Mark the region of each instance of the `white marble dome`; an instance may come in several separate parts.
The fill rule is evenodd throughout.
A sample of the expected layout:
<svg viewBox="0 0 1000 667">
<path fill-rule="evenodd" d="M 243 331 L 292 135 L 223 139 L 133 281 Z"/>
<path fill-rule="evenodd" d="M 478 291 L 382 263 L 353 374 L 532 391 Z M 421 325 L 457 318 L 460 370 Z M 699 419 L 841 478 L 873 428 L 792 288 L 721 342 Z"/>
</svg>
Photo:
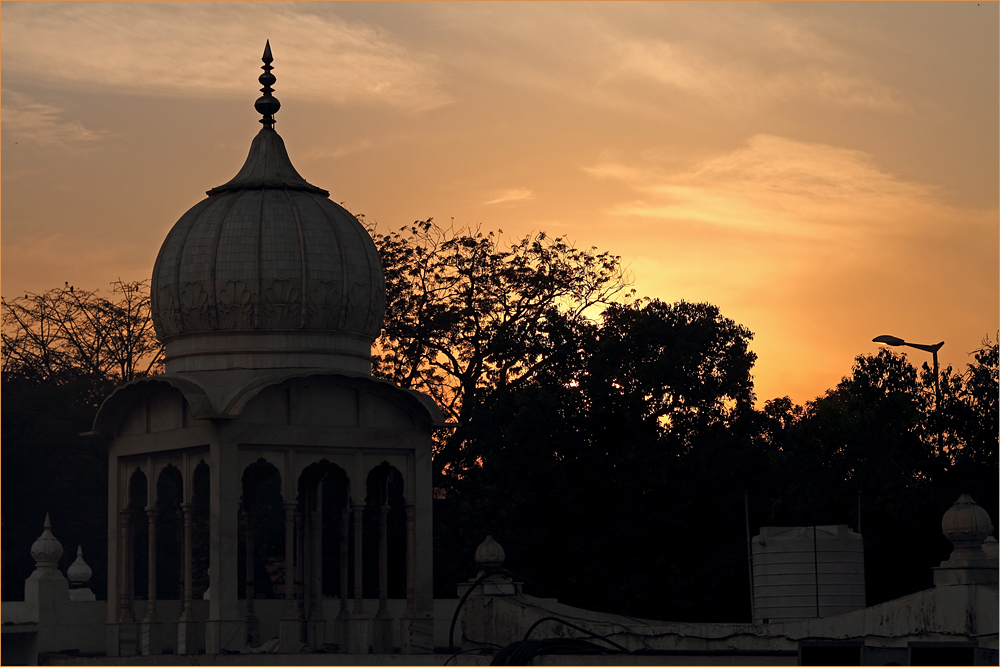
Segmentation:
<svg viewBox="0 0 1000 667">
<path fill-rule="evenodd" d="M 158 337 L 166 346 L 166 372 L 212 370 L 228 368 L 331 367 L 360 372 L 370 372 L 370 345 L 381 332 L 385 299 L 384 275 L 375 245 L 366 230 L 350 212 L 330 200 L 327 191 L 307 183 L 295 170 L 272 120 L 256 135 L 244 166 L 232 180 L 207 192 L 208 197 L 185 213 L 166 236 L 154 266 L 151 289 L 152 317 Z"/>
</svg>

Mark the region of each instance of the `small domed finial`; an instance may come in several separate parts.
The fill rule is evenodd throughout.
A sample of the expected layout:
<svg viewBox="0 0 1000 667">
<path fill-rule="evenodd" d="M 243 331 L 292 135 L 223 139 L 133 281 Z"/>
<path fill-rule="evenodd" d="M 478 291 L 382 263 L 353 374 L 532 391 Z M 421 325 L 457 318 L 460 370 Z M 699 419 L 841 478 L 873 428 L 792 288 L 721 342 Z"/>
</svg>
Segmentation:
<svg viewBox="0 0 1000 667">
<path fill-rule="evenodd" d="M 280 108 L 280 101 L 272 95 L 273 90 L 271 86 L 276 82 L 276 77 L 270 72 L 273 68 L 270 64 L 273 60 L 268 39 L 262 57 L 264 64 L 261 68 L 264 72 L 258 79 L 263 86 L 260 90 L 263 94 L 255 103 L 255 109 L 264 116 L 260 121 L 267 129 L 273 129 L 275 121 L 274 115 Z"/>
<path fill-rule="evenodd" d="M 501 567 L 505 559 L 505 554 L 501 545 L 494 540 L 491 535 L 487 535 L 485 539 L 477 548 L 475 552 L 475 560 L 480 569 L 480 574 L 491 568 L 496 568 Z"/>
<path fill-rule="evenodd" d="M 978 549 L 994 529 L 988 513 L 971 498 L 970 494 L 962 494 L 951 507 L 947 510 L 942 519 L 942 531 L 945 537 L 959 550 Z"/>
</svg>

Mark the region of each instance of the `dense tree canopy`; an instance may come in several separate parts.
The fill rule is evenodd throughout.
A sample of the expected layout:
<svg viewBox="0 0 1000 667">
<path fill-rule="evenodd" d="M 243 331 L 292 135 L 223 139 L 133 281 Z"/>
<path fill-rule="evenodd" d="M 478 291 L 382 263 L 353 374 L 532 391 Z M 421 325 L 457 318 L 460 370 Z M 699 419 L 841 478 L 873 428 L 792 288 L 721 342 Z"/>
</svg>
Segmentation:
<svg viewBox="0 0 1000 667">
<path fill-rule="evenodd" d="M 858 357 L 849 375 L 823 395 L 801 406 L 784 397 L 754 408 L 752 333 L 709 304 L 636 299 L 619 258 L 537 233 L 504 246 L 496 234 L 439 228 L 428 219 L 387 235 L 371 229 L 388 278 L 385 326 L 373 349 L 373 374 L 434 396 L 452 425 L 436 435 L 435 586 L 438 597 L 455 595 L 455 584 L 473 575 L 472 553 L 488 532 L 506 547 L 509 568 L 558 592 L 565 601 L 643 616 L 678 620 L 735 621 L 750 618 L 743 502 L 748 497 L 752 529 L 765 525 L 858 524 L 859 493 L 870 604 L 924 588 L 950 547 L 940 534 L 940 516 L 959 494 L 968 492 L 997 519 L 998 345 L 987 339 L 966 369 L 941 371 L 942 400 L 935 402 L 933 372 L 887 350 Z M 4 596 L 16 596 L 32 566 L 28 550 L 49 510 L 67 549 L 64 567 L 80 542 L 95 572 L 95 589 L 101 596 L 105 571 L 107 455 L 104 444 L 77 437 L 88 429 L 99 402 L 117 383 L 160 370 L 161 350 L 151 331 L 146 283 L 116 283 L 110 296 L 67 287 L 3 302 Z M 547 596 L 551 591 L 532 583 L 528 589 Z"/>
<path fill-rule="evenodd" d="M 386 274 L 387 294 L 383 334 L 375 344 L 373 374 L 432 396 L 456 429 L 439 439 L 434 463 L 438 473 L 455 466 L 476 408 L 489 403 L 494 394 L 527 381 L 564 353 L 554 349 L 547 337 L 554 318 L 583 322 L 589 309 L 606 303 L 627 289 L 627 279 L 618 257 L 592 249 L 580 251 L 562 238 L 551 238 L 543 233 L 527 236 L 506 248 L 494 233 L 484 234 L 477 230 L 445 230 L 426 220 L 387 234 L 371 229 Z"/>
</svg>

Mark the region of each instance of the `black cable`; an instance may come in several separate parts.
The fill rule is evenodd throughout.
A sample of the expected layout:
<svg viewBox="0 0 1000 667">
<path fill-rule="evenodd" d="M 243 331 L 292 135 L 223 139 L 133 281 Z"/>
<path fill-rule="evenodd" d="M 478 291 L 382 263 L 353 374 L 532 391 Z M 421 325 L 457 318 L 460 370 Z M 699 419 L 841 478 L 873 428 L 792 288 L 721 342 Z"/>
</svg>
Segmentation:
<svg viewBox="0 0 1000 667">
<path fill-rule="evenodd" d="M 512 575 L 517 577 L 527 583 L 540 587 L 557 594 L 559 596 L 573 600 L 608 613 L 624 617 L 635 622 L 648 626 L 651 625 L 646 621 L 629 616 L 623 613 L 609 609 L 600 605 L 581 599 L 558 590 L 551 587 L 529 579 L 520 574 L 508 571 Z"/>
<path fill-rule="evenodd" d="M 555 616 L 547 616 L 537 621 L 529 628 L 524 637 L 524 641 L 527 641 L 529 636 L 533 629 L 542 623 L 551 620 L 559 622 L 565 625 L 608 643 L 621 651 L 628 652 L 628 649 L 604 637 L 582 627 L 575 625 Z"/>
<path fill-rule="evenodd" d="M 462 651 L 454 653 L 446 659 L 445 663 L 442 666 L 445 667 L 449 664 L 452 659 L 456 659 L 459 655 L 478 652 L 482 655 L 484 655 L 488 652 L 491 652 L 497 649 L 485 648 L 475 648 Z M 498 645 L 492 645 L 498 648 L 503 649 Z"/>
</svg>

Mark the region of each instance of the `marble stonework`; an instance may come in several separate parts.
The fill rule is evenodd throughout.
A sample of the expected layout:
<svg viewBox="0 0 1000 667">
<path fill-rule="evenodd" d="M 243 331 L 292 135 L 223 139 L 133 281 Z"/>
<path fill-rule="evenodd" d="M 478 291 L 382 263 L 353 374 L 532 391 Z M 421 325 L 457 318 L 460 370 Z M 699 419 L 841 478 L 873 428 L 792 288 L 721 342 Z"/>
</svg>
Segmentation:
<svg viewBox="0 0 1000 667">
<path fill-rule="evenodd" d="M 366 654 L 372 640 L 391 652 L 392 636 L 403 653 L 433 652 L 433 635 L 431 431 L 444 423 L 440 411 L 429 397 L 371 378 L 371 345 L 381 330 L 385 304 L 384 274 L 373 241 L 356 218 L 295 172 L 275 125 L 270 48 L 264 54 L 263 95 L 254 106 L 265 116 L 241 171 L 182 216 L 164 240 L 151 277 L 152 320 L 165 349 L 165 374 L 136 380 L 117 388 L 102 404 L 92 430 L 109 442 L 108 656 L 240 651 L 278 635 L 282 652 L 299 652 L 302 645 L 338 644 Z M 256 492 L 247 480 L 252 466 L 278 476 L 284 517 L 285 569 L 281 618 L 257 617 L 253 580 L 237 581 L 241 522 L 251 527 Z M 181 593 L 177 602 L 161 600 L 156 587 L 162 513 L 183 517 Z M 388 603 L 388 574 L 379 574 L 378 613 L 370 614 L 371 600 L 364 600 L 362 575 L 373 563 L 405 583 L 405 607 Z M 339 535 L 324 537 L 323 504 L 316 500 L 323 475 L 333 475 L 347 490 L 335 511 Z M 209 523 L 208 593 L 194 592 L 193 545 L 198 521 Z M 323 603 L 324 548 L 339 548 L 339 603 Z M 395 512 L 397 529 L 405 519 L 404 558 L 388 561 L 388 512 Z M 136 553 L 148 553 L 146 590 L 136 590 Z M 362 520 L 378 526 L 378 549 L 363 535 Z M 370 499 L 372 479 L 385 486 L 377 506 Z M 254 528 L 246 531 L 247 560 L 255 557 Z M 196 501 L 194 488 L 207 479 L 208 501 Z M 390 507 L 390 478 L 397 490 Z"/>
</svg>

